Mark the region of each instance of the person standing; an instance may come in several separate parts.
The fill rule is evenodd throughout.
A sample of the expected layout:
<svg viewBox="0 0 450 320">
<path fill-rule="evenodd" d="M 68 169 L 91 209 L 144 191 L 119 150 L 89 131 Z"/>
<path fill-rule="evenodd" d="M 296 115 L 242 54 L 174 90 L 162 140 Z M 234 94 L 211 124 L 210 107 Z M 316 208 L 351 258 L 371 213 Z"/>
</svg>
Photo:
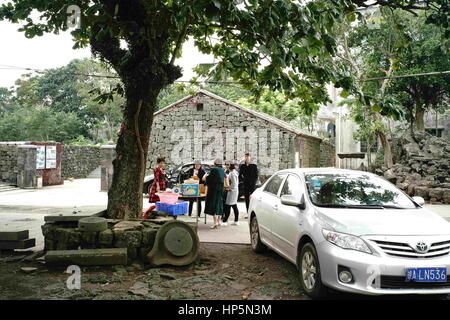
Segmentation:
<svg viewBox="0 0 450 320">
<path fill-rule="evenodd" d="M 228 160 L 226 160 L 225 163 L 225 175 L 224 186 L 223 203 L 224 210 L 225 210 L 225 206 L 227 197 L 227 192 L 228 194 L 229 187 L 227 188 L 226 182 L 228 178 L 228 183 L 229 181 L 230 165 L 232 163 Z M 222 222 L 224 218 L 224 216 L 223 215 L 222 218 Z"/>
<path fill-rule="evenodd" d="M 249 206 L 250 196 L 256 188 L 256 183 L 258 179 L 258 169 L 256 164 L 251 163 L 251 155 L 248 153 L 245 154 L 245 159 L 244 163 L 240 166 L 239 173 L 239 180 L 243 181 L 243 185 L 245 201 L 246 205 L 247 212 L 248 212 Z"/>
<path fill-rule="evenodd" d="M 204 180 L 206 180 L 205 184 L 208 188 L 205 202 L 205 214 L 213 215 L 214 219 L 214 225 L 210 228 L 216 229 L 220 224 L 220 219 L 223 213 L 223 200 L 224 178 L 225 174 L 224 170 L 222 166 L 222 160 L 218 157 L 214 162 L 214 166 L 209 173 Z"/>
<path fill-rule="evenodd" d="M 228 175 L 230 182 L 230 187 L 227 193 L 226 203 L 225 205 L 223 221 L 222 225 L 226 225 L 231 212 L 231 208 L 233 208 L 234 214 L 234 221 L 231 225 L 239 225 L 239 210 L 237 205 L 238 201 L 239 189 L 239 180 L 238 173 L 236 169 L 237 164 L 231 162 L 230 167 L 230 171 Z"/>
<path fill-rule="evenodd" d="M 205 172 L 202 167 L 201 162 L 202 161 L 196 160 L 194 163 L 194 167 L 192 168 L 188 171 L 188 175 L 190 178 L 195 177 L 197 177 L 199 181 L 199 184 L 204 184 L 203 180 L 202 180 L 205 174 Z M 189 199 L 189 216 L 191 216 L 192 215 L 193 205 L 197 201 L 194 199 Z M 199 208 L 200 212 L 197 212 L 197 216 L 201 217 L 200 216 L 201 212 L 201 200 L 200 202 L 200 206 Z"/>
<path fill-rule="evenodd" d="M 159 197 L 156 193 L 167 190 L 166 189 L 166 183 L 167 179 L 166 174 L 164 169 L 165 165 L 165 159 L 163 158 L 157 158 L 157 166 L 153 169 L 154 177 L 153 182 L 150 188 L 149 195 L 149 202 L 151 203 L 155 203 L 159 201 Z"/>
</svg>

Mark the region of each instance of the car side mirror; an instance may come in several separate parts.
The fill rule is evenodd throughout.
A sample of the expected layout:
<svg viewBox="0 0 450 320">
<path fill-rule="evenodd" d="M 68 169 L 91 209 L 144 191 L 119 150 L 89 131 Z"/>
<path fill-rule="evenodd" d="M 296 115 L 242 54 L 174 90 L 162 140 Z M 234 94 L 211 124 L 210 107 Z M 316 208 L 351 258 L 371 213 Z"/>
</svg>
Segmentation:
<svg viewBox="0 0 450 320">
<path fill-rule="evenodd" d="M 418 204 L 418 205 L 423 206 L 425 203 L 425 201 L 423 197 L 415 196 L 411 198 L 413 199 L 412 200 Z"/>
<path fill-rule="evenodd" d="M 281 198 L 281 203 L 285 205 L 298 207 L 299 209 L 303 210 L 306 208 L 304 196 L 303 194 L 301 197 L 290 195 L 282 195 Z"/>
</svg>

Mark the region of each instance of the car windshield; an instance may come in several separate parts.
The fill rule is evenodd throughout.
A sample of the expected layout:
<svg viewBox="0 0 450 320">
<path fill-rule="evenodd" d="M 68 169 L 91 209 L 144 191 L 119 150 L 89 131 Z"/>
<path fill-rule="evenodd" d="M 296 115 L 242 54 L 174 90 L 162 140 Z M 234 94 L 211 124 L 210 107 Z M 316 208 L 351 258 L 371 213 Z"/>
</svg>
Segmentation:
<svg viewBox="0 0 450 320">
<path fill-rule="evenodd" d="M 305 177 L 309 196 L 314 205 L 324 207 L 338 207 L 349 208 L 353 207 L 372 208 L 416 208 L 415 204 L 403 193 L 393 185 L 383 179 L 371 175 L 363 174 L 307 174 Z"/>
</svg>

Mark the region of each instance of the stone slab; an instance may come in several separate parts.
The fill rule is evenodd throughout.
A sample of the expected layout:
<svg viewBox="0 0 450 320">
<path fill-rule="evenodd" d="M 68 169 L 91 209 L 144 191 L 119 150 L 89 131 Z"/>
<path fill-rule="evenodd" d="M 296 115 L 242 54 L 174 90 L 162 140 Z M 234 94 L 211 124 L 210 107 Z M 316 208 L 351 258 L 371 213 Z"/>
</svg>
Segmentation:
<svg viewBox="0 0 450 320">
<path fill-rule="evenodd" d="M 80 212 L 76 213 L 71 213 L 53 214 L 45 216 L 44 221 L 47 222 L 78 222 L 80 219 L 90 217 L 98 217 L 102 216 L 104 212 L 102 210 L 101 212 L 87 213 Z"/>
<path fill-rule="evenodd" d="M 31 248 L 36 246 L 36 240 L 37 239 L 34 238 L 30 239 L 21 240 L 9 241 L 0 241 L 0 249 L 7 250 L 20 249 L 24 249 Z"/>
<path fill-rule="evenodd" d="M 29 230 L 21 230 L 19 231 L 0 231 L 0 241 L 7 241 L 24 240 L 29 238 Z"/>
<path fill-rule="evenodd" d="M 108 249 L 93 249 L 71 250 L 62 250 L 48 251 L 45 256 L 45 262 L 49 265 L 78 265 L 84 266 L 103 265 L 127 265 L 127 248 L 110 248 Z"/>
</svg>

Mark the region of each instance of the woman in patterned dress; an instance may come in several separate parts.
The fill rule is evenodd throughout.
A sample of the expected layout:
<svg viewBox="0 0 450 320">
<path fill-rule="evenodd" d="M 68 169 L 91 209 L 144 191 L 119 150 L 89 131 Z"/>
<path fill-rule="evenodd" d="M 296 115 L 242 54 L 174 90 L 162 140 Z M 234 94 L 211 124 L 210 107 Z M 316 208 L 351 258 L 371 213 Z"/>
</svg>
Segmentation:
<svg viewBox="0 0 450 320">
<path fill-rule="evenodd" d="M 155 203 L 160 200 L 159 199 L 158 195 L 155 194 L 161 191 L 165 191 L 166 187 L 166 175 L 164 169 L 165 165 L 165 161 L 164 158 L 158 158 L 157 161 L 157 167 L 153 169 L 154 173 L 154 177 L 153 182 L 150 188 L 149 195 L 149 202 L 151 203 Z"/>
</svg>

